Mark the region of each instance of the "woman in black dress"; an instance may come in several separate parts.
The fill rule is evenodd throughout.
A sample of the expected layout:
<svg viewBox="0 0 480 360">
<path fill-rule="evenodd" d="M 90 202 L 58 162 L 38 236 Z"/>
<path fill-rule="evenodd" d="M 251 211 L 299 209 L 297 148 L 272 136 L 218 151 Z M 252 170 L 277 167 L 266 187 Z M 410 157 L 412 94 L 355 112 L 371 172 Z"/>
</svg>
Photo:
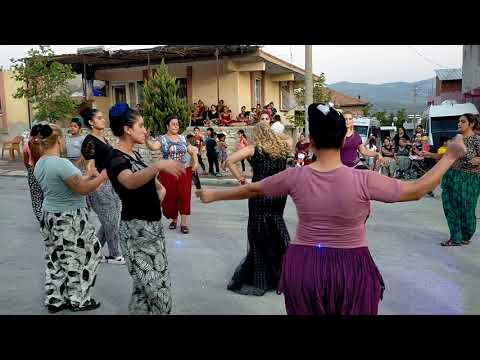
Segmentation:
<svg viewBox="0 0 480 360">
<path fill-rule="evenodd" d="M 289 233 L 283 218 L 283 214 L 286 203 L 286 197 L 270 198 L 262 197 L 249 199 L 248 205 L 249 211 L 248 228 L 247 232 L 248 240 L 248 250 L 247 255 L 237 268 L 227 288 L 239 294 L 263 296 L 268 290 L 276 290 L 281 272 L 282 258 L 290 241 Z M 253 133 L 253 144 L 242 149 L 231 155 L 227 160 L 226 164 L 234 176 L 241 184 L 245 184 L 246 180 L 240 173 L 236 164 L 247 158 L 253 170 L 252 182 L 256 182 L 285 170 L 287 163 L 287 158 L 292 152 L 292 143 L 291 139 L 282 140 L 280 136 L 272 131 L 267 121 L 260 121 L 255 127 Z"/>
</svg>

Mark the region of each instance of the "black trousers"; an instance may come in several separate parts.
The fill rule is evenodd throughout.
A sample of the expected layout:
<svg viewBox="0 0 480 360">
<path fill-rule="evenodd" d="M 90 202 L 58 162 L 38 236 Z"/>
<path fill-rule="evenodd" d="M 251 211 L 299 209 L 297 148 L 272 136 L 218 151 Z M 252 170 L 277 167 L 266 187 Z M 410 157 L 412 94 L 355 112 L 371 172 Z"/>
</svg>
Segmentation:
<svg viewBox="0 0 480 360">
<path fill-rule="evenodd" d="M 219 171 L 218 155 L 207 155 L 208 160 L 209 164 L 209 172 L 210 174 L 214 174 L 214 165 L 216 170 L 215 172 L 218 173 Z"/>
<path fill-rule="evenodd" d="M 245 160 L 241 160 L 242 170 L 244 173 L 246 169 L 245 164 Z"/>
<path fill-rule="evenodd" d="M 197 171 L 196 171 L 192 173 L 192 180 L 197 190 L 199 190 L 201 189 L 201 185 L 198 173 Z"/>
<path fill-rule="evenodd" d="M 200 154 L 197 154 L 197 156 L 198 162 L 201 167 L 204 172 L 205 170 L 205 163 L 204 165 L 203 160 Z"/>
</svg>

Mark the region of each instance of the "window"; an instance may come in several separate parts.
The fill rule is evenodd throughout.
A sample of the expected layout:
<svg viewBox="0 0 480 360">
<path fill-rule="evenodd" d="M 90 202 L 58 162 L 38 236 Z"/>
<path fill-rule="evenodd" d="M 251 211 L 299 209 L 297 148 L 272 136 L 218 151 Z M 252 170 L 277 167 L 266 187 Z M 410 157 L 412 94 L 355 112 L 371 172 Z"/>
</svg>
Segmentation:
<svg viewBox="0 0 480 360">
<path fill-rule="evenodd" d="M 181 98 L 187 99 L 187 79 L 185 78 L 178 78 L 176 79 L 177 89 L 177 96 Z"/>
<path fill-rule="evenodd" d="M 287 82 L 281 82 L 280 85 L 280 110 L 283 111 L 289 111 L 296 106 L 295 100 L 293 94 L 291 94 L 290 89 L 290 84 Z"/>
<path fill-rule="evenodd" d="M 138 104 L 142 104 L 144 101 L 144 81 L 137 81 L 137 102 Z"/>
<path fill-rule="evenodd" d="M 262 104 L 261 83 L 261 79 L 255 79 L 254 89 L 255 99 L 255 104 L 254 104 L 256 107 L 256 104 Z"/>
<path fill-rule="evenodd" d="M 137 103 L 136 102 L 137 98 L 136 93 L 136 87 L 134 82 L 130 82 L 128 88 L 129 86 L 129 91 L 130 107 L 136 107 Z"/>
</svg>

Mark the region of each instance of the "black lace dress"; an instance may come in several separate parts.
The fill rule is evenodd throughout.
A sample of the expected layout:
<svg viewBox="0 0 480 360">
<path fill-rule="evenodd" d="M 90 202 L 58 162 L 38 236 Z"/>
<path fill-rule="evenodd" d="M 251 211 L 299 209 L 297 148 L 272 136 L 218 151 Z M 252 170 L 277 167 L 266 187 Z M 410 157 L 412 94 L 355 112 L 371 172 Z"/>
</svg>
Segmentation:
<svg viewBox="0 0 480 360">
<path fill-rule="evenodd" d="M 237 268 L 227 289 L 241 294 L 263 296 L 268 290 L 276 290 L 281 272 L 282 258 L 290 241 L 290 237 L 282 215 L 286 204 L 286 197 L 270 198 L 250 198 L 248 204 L 249 209 L 248 230 L 248 253 Z M 253 170 L 252 182 L 256 182 L 285 170 L 287 162 L 287 157 L 275 159 L 255 148 L 255 152 L 249 161 Z"/>
</svg>

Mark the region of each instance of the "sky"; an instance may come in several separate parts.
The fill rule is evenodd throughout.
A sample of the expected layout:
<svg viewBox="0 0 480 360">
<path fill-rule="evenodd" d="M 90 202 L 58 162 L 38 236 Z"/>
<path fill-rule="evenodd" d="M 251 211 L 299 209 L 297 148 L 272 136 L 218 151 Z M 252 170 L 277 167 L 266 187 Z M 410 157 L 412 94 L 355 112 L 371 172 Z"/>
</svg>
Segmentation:
<svg viewBox="0 0 480 360">
<path fill-rule="evenodd" d="M 435 77 L 434 69 L 445 68 L 462 68 L 462 45 L 313 45 L 313 71 L 317 74 L 324 73 L 328 84 L 344 81 L 362 83 L 379 84 L 393 82 L 412 82 Z M 304 68 L 305 54 L 304 45 L 264 45 L 263 50 L 284 60 Z M 0 45 L 0 65 L 7 69 L 10 65 L 10 59 L 25 56 L 28 50 L 37 45 Z M 53 51 L 58 54 L 76 53 L 77 48 L 96 45 L 52 45 Z M 106 49 L 116 50 L 123 49 L 148 48 L 158 45 L 105 45 Z"/>
</svg>

